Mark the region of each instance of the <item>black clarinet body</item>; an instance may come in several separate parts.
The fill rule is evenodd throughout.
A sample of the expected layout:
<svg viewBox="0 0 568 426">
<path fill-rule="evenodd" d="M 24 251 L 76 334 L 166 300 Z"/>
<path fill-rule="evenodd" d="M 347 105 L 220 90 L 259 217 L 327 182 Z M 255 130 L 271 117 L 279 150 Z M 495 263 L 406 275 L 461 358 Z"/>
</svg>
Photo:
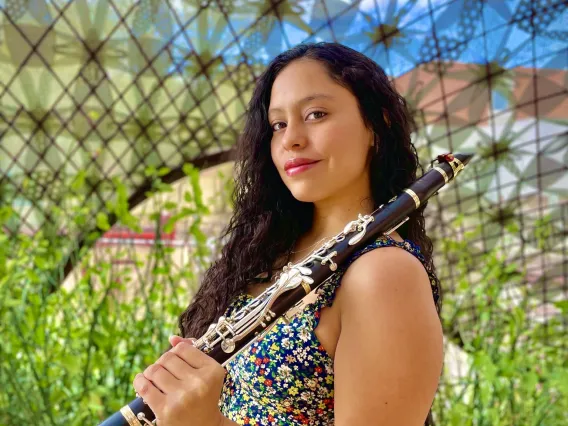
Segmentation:
<svg viewBox="0 0 568 426">
<path fill-rule="evenodd" d="M 269 331 L 274 322 L 300 303 L 305 296 L 315 290 L 331 277 L 338 268 L 358 250 L 383 234 L 389 234 L 408 220 L 409 215 L 458 175 L 471 160 L 473 154 L 445 154 L 437 157 L 432 163 L 432 167 L 403 192 L 369 215 L 359 215 L 358 219 L 347 224 L 342 232 L 333 237 L 297 264 L 288 264 L 275 279 L 275 283 L 239 311 L 227 318 L 221 316 L 217 323 L 211 324 L 207 332 L 195 342 L 195 346 L 224 366 L 244 349 Z M 102 422 L 99 426 L 142 426 L 155 424 L 155 415 L 139 396 Z"/>
</svg>

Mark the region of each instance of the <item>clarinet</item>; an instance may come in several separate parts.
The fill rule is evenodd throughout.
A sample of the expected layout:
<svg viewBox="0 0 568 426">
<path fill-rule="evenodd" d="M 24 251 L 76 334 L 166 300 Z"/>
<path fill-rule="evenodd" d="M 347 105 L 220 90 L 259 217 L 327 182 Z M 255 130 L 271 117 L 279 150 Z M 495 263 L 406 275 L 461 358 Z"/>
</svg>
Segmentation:
<svg viewBox="0 0 568 426">
<path fill-rule="evenodd" d="M 206 333 L 194 342 L 195 346 L 224 366 L 242 351 L 265 335 L 281 316 L 289 321 L 288 313 L 300 306 L 305 296 L 316 290 L 333 276 L 334 272 L 355 252 L 383 234 L 390 234 L 409 219 L 409 215 L 439 190 L 455 178 L 471 160 L 473 154 L 442 154 L 431 162 L 431 168 L 401 193 L 382 205 L 369 215 L 358 215 L 358 219 L 348 223 L 340 233 L 330 239 L 296 264 L 288 263 L 275 278 L 275 282 L 262 293 L 240 310 L 228 317 L 221 316 L 216 323 L 211 324 Z M 135 426 L 156 425 L 155 415 L 139 396 L 101 423 L 99 426 Z"/>
</svg>

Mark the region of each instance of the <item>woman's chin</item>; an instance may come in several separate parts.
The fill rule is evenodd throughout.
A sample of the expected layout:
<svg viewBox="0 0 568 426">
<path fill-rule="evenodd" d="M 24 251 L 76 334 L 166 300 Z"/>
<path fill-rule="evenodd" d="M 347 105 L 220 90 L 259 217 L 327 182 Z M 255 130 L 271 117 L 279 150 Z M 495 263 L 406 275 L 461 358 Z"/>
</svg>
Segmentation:
<svg viewBox="0 0 568 426">
<path fill-rule="evenodd" d="M 299 201 L 301 202 L 308 203 L 312 203 L 316 200 L 313 200 L 313 198 L 308 196 L 298 196 L 294 195 L 294 198 Z"/>
<path fill-rule="evenodd" d="M 304 187 L 300 189 L 298 188 L 292 188 L 291 191 L 292 194 L 295 199 L 301 202 L 312 203 L 316 202 L 322 198 L 320 192 L 315 187 L 309 188 Z"/>
</svg>

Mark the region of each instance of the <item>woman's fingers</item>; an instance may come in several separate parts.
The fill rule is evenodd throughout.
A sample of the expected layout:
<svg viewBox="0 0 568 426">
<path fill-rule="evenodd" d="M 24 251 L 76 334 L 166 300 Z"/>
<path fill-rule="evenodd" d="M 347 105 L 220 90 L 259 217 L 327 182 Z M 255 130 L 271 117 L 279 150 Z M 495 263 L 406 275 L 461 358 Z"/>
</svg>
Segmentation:
<svg viewBox="0 0 568 426">
<path fill-rule="evenodd" d="M 169 339 L 171 345 L 174 347 L 179 343 L 183 341 L 187 341 L 192 342 L 196 340 L 192 338 L 190 339 L 184 338 L 176 335 L 172 335 Z"/>
<path fill-rule="evenodd" d="M 133 382 L 133 386 L 139 396 L 143 399 L 145 403 L 149 405 L 152 410 L 159 410 L 164 403 L 166 397 L 159 389 L 154 386 L 152 382 L 145 377 L 142 373 L 138 373 Z"/>
<path fill-rule="evenodd" d="M 198 425 L 220 424 L 222 417 L 219 411 L 218 402 L 226 372 L 224 368 L 216 361 L 195 347 L 190 339 L 176 337 L 170 339 L 173 348 L 164 354 L 141 374 L 137 375 L 134 381 L 134 387 L 138 394 L 150 407 L 161 425 L 177 426 L 187 425 L 187 419 L 191 418 L 191 423 Z"/>
<path fill-rule="evenodd" d="M 146 379 L 151 381 L 161 392 L 166 394 L 173 391 L 177 388 L 179 384 L 179 380 L 166 369 L 161 364 L 156 363 L 149 366 L 143 373 L 143 375 Z"/>
<path fill-rule="evenodd" d="M 202 352 L 186 339 L 176 344 L 176 346 L 170 351 L 174 353 L 187 363 L 187 364 L 196 369 L 200 369 L 205 367 L 211 363 L 215 361 L 207 355 Z"/>
<path fill-rule="evenodd" d="M 185 362 L 185 361 L 172 351 L 168 351 L 161 356 L 156 363 L 161 365 L 176 378 L 180 380 L 189 377 L 192 373 L 193 368 Z"/>
</svg>

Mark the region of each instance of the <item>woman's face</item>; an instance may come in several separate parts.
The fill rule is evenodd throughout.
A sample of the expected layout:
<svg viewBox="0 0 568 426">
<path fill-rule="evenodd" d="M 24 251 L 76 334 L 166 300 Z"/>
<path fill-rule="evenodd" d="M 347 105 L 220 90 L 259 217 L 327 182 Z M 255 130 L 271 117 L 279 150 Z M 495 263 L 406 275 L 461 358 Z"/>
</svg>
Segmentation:
<svg viewBox="0 0 568 426">
<path fill-rule="evenodd" d="M 272 89 L 268 116 L 273 132 L 271 147 L 272 159 L 282 179 L 295 198 L 304 202 L 315 202 L 347 195 L 360 196 L 369 196 L 369 178 L 368 163 L 369 151 L 373 143 L 373 132 L 365 126 L 355 97 L 350 91 L 332 80 L 324 66 L 320 62 L 309 59 L 300 59 L 292 62 L 281 71 L 275 80 Z"/>
</svg>

